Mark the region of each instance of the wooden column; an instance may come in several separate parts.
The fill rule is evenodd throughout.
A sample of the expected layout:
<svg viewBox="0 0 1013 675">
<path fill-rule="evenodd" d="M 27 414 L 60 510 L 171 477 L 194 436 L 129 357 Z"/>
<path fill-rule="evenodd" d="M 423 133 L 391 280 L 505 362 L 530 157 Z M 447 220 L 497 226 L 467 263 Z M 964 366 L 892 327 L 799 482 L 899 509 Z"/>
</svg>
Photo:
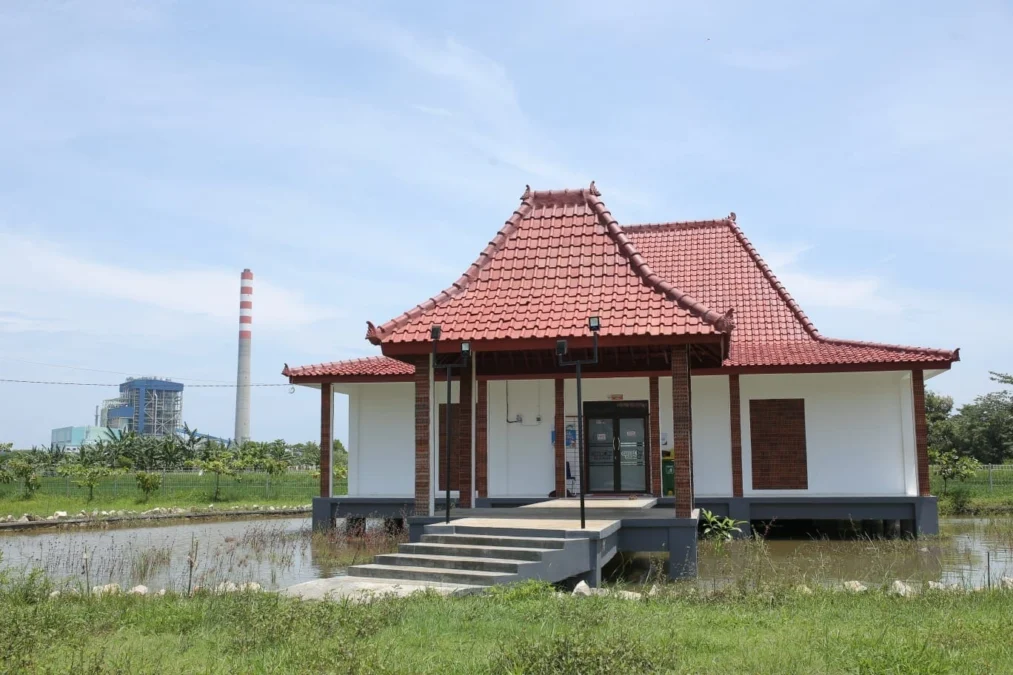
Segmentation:
<svg viewBox="0 0 1013 675">
<path fill-rule="evenodd" d="M 488 415 L 487 381 L 479 379 L 476 383 L 477 387 L 475 433 L 476 451 L 476 489 L 478 496 L 484 498 L 488 497 L 488 461 L 487 457 Z"/>
<path fill-rule="evenodd" d="M 649 458 L 650 482 L 650 490 L 652 495 L 660 497 L 662 493 L 661 451 L 660 432 L 659 378 L 653 375 L 649 380 L 649 403 L 650 427 L 649 432 L 650 436 L 649 445 L 650 454 Z"/>
<path fill-rule="evenodd" d="M 333 485 L 332 457 L 333 453 L 333 426 L 332 422 L 333 400 L 331 383 L 321 383 L 320 421 L 320 497 L 332 497 Z"/>
<path fill-rule="evenodd" d="M 554 382 L 554 446 L 555 468 L 555 492 L 557 497 L 561 498 L 566 496 L 566 469 L 565 446 L 565 420 L 564 379 L 558 377 Z"/>
<path fill-rule="evenodd" d="M 729 378 L 730 410 L 731 454 L 732 482 L 733 497 L 743 497 L 742 449 L 741 420 L 740 384 L 738 374 L 731 374 Z"/>
<path fill-rule="evenodd" d="M 925 412 L 925 398 L 924 375 L 923 370 L 913 370 L 912 375 L 914 426 L 919 496 L 931 496 L 928 452 L 927 443 L 927 426 Z"/>
<path fill-rule="evenodd" d="M 692 429 L 689 354 L 687 345 L 673 347 L 671 356 L 673 403 L 673 435 L 675 498 L 675 507 L 676 517 L 689 518 L 694 507 L 692 452 Z"/>
<path fill-rule="evenodd" d="M 474 359 L 470 359 L 467 367 L 461 369 L 459 392 L 459 404 L 457 408 L 457 435 L 454 443 L 459 475 L 458 484 L 459 493 L 458 504 L 460 508 L 471 508 L 473 491 L 471 470 L 472 464 L 472 413 L 473 409 L 472 394 L 472 369 L 474 365 Z"/>
<path fill-rule="evenodd" d="M 415 393 L 415 500 L 414 515 L 429 515 L 430 481 L 430 387 L 429 356 L 416 359 L 414 379 Z"/>
</svg>

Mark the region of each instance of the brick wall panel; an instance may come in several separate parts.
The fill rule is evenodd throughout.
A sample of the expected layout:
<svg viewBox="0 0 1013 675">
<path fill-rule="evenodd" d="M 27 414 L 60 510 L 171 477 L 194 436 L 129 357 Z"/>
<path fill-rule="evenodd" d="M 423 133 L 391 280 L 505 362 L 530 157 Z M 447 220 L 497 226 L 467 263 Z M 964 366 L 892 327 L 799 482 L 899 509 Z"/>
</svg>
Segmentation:
<svg viewBox="0 0 1013 675">
<path fill-rule="evenodd" d="M 428 515 L 429 511 L 430 481 L 430 402 L 429 357 L 421 357 L 416 361 L 414 378 L 415 390 L 415 515 Z"/>
<path fill-rule="evenodd" d="M 331 497 L 331 486 L 330 477 L 332 469 L 331 464 L 331 451 L 333 440 L 333 426 L 332 422 L 333 406 L 332 386 L 329 382 L 321 384 L 320 433 L 320 497 Z"/>
<path fill-rule="evenodd" d="M 476 489 L 479 497 L 488 497 L 488 406 L 487 383 L 484 379 L 476 382 L 477 389 L 475 430 L 476 442 Z"/>
<path fill-rule="evenodd" d="M 566 497 L 566 469 L 565 446 L 565 420 L 564 381 L 561 377 L 554 380 L 554 438 L 555 492 L 558 497 Z"/>
<path fill-rule="evenodd" d="M 729 376 L 730 406 L 731 456 L 733 497 L 743 497 L 742 447 L 740 386 L 739 375 L 733 374 Z"/>
<path fill-rule="evenodd" d="M 653 496 L 662 496 L 661 448 L 660 437 L 660 413 L 659 390 L 659 379 L 656 375 L 649 378 L 649 413 L 650 417 L 649 444 L 650 491 Z"/>
<path fill-rule="evenodd" d="M 694 504 L 692 465 L 692 425 L 689 356 L 687 346 L 673 347 L 671 360 L 673 397 L 673 443 L 675 482 L 675 506 L 676 516 L 681 518 L 690 517 Z"/>
<path fill-rule="evenodd" d="M 925 413 L 925 391 L 923 370 L 912 371 L 913 401 L 914 424 L 919 496 L 927 496 L 931 494 L 929 470 L 929 464 L 927 440 L 927 425 Z"/>
<path fill-rule="evenodd" d="M 752 486 L 754 490 L 803 490 L 808 488 L 805 412 L 804 399 L 758 399 L 749 401 L 751 446 Z"/>
</svg>

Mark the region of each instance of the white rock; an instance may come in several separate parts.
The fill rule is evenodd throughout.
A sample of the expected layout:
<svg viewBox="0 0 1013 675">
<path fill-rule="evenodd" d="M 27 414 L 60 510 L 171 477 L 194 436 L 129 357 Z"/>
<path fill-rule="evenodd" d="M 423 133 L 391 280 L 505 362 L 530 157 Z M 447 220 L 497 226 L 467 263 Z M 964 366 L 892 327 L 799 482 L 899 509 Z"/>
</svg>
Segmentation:
<svg viewBox="0 0 1013 675">
<path fill-rule="evenodd" d="M 1001 589 L 1008 590 L 1013 590 L 1013 577 L 1004 576 L 1000 578 L 999 585 Z"/>
<path fill-rule="evenodd" d="M 955 591 L 959 590 L 959 586 L 956 584 L 947 584 L 939 582 L 933 581 L 929 581 L 927 585 L 930 590 L 945 591 Z"/>
<path fill-rule="evenodd" d="M 591 596 L 592 594 L 591 588 L 584 581 L 580 581 L 573 590 L 572 595 L 577 596 Z"/>
<path fill-rule="evenodd" d="M 262 590 L 262 585 L 256 582 L 251 581 L 239 585 L 239 590 L 243 591 L 254 592 L 258 592 Z"/>
<path fill-rule="evenodd" d="M 17 522 L 25 523 L 26 522 L 30 522 L 30 520 L 27 514 L 25 514 L 20 517 Z"/>
<path fill-rule="evenodd" d="M 913 596 L 915 592 L 913 587 L 900 580 L 894 580 L 891 586 L 890 591 L 891 594 L 901 597 L 908 597 Z"/>
<path fill-rule="evenodd" d="M 54 516 L 48 516 L 44 519 L 47 521 L 52 521 L 56 519 L 56 517 Z"/>
<path fill-rule="evenodd" d="M 813 590 L 805 584 L 800 584 L 802 585 L 797 586 L 795 590 L 799 593 L 803 595 L 813 595 Z"/>
<path fill-rule="evenodd" d="M 160 597 L 165 596 L 167 592 L 165 588 L 162 588 L 155 594 Z"/>
<path fill-rule="evenodd" d="M 59 597 L 60 597 L 61 593 L 59 590 L 54 590 L 49 594 L 49 598 L 51 599 L 55 599 Z"/>
<path fill-rule="evenodd" d="M 226 581 L 219 584 L 215 589 L 215 593 L 219 594 L 226 593 L 236 592 L 239 588 L 236 584 L 230 581 Z"/>
<path fill-rule="evenodd" d="M 863 592 L 867 590 L 866 586 L 860 582 L 856 580 L 852 580 L 844 583 L 843 586 L 845 590 L 852 592 Z"/>
<path fill-rule="evenodd" d="M 274 506 L 270 506 L 268 510 L 270 511 L 274 511 L 276 510 Z"/>
<path fill-rule="evenodd" d="M 654 597 L 660 594 L 660 590 L 656 584 L 652 584 L 647 594 L 648 597 Z"/>
<path fill-rule="evenodd" d="M 100 513 L 101 516 L 106 517 L 104 516 L 109 516 L 109 512 L 105 510 L 102 510 Z"/>
<path fill-rule="evenodd" d="M 132 595 L 139 595 L 143 596 L 148 594 L 148 587 L 141 585 L 137 585 L 126 592 Z"/>
<path fill-rule="evenodd" d="M 55 518 L 66 518 L 67 516 L 68 515 L 66 511 L 57 511 L 53 514 Z"/>
<path fill-rule="evenodd" d="M 98 595 L 115 595 L 120 593 L 120 585 L 113 583 L 100 586 L 94 586 L 92 590 L 93 594 Z"/>
</svg>

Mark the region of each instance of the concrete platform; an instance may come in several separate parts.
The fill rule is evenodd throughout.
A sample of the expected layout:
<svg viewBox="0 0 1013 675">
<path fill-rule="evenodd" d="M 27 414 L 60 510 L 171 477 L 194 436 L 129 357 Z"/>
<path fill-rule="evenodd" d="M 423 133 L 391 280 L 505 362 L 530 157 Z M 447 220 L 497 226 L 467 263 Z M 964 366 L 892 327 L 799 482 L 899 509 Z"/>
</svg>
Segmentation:
<svg viewBox="0 0 1013 675">
<path fill-rule="evenodd" d="M 279 594 L 306 600 L 323 600 L 342 601 L 346 599 L 353 602 L 368 602 L 386 596 L 404 597 L 420 592 L 432 591 L 442 595 L 452 596 L 465 595 L 483 592 L 487 587 L 463 584 L 418 582 L 397 580 L 369 579 L 361 577 L 338 576 L 333 578 L 315 580 L 295 585 L 281 590 Z"/>
<path fill-rule="evenodd" d="M 620 510 L 631 509 L 646 509 L 653 508 L 657 503 L 657 497 L 585 497 L 585 510 L 616 509 Z M 579 510 L 580 502 L 579 498 L 559 498 L 521 506 L 518 508 L 525 509 L 575 509 Z"/>
<path fill-rule="evenodd" d="M 581 536 L 587 536 L 589 532 L 598 535 L 612 532 L 618 525 L 618 521 L 614 519 L 585 519 L 585 528 L 581 531 L 579 515 L 575 517 L 567 513 L 556 518 L 544 517 L 533 519 L 529 518 L 489 517 L 469 517 L 454 519 L 451 524 L 459 527 L 472 528 L 492 528 L 516 530 L 522 530 L 526 529 L 544 531 L 544 530 L 557 531 L 556 536 L 566 537 Z"/>
</svg>

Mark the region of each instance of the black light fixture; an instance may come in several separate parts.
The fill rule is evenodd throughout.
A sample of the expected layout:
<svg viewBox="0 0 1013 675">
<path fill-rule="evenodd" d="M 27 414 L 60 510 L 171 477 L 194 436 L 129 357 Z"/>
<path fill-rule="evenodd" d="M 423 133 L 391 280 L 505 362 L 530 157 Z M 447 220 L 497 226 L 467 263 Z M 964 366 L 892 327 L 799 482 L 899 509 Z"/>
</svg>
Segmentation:
<svg viewBox="0 0 1013 675">
<path fill-rule="evenodd" d="M 567 341 L 563 339 L 557 340 L 556 350 L 560 366 L 576 366 L 577 422 L 577 431 L 579 490 L 581 529 L 585 529 L 586 525 L 585 510 L 585 490 L 586 480 L 583 462 L 584 450 L 583 440 L 582 381 L 582 365 L 598 364 L 598 333 L 600 329 L 600 319 L 597 315 L 588 318 L 588 328 L 592 331 L 593 351 L 591 359 L 584 359 L 564 360 L 567 350 Z"/>
<path fill-rule="evenodd" d="M 446 372 L 446 389 L 447 393 L 445 419 L 446 466 L 445 471 L 445 522 L 450 524 L 451 498 L 450 494 L 451 474 L 452 432 L 452 374 L 454 368 L 461 368 L 468 365 L 471 353 L 471 345 L 469 341 L 462 341 L 460 347 L 460 355 L 456 361 L 439 364 L 437 360 L 437 343 L 441 336 L 442 331 L 440 325 L 432 325 L 430 335 L 433 342 L 433 369 L 444 368 Z"/>
</svg>

